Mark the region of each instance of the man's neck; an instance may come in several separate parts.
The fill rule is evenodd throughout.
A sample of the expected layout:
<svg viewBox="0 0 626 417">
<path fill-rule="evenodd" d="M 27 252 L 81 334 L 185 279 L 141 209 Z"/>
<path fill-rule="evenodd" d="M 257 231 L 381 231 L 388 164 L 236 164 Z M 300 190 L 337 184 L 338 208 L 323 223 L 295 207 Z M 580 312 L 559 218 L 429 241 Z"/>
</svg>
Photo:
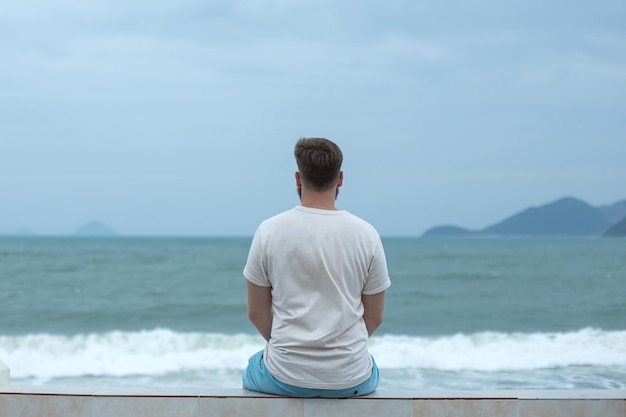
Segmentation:
<svg viewBox="0 0 626 417">
<path fill-rule="evenodd" d="M 322 192 L 318 192 L 302 189 L 301 204 L 304 208 L 305 207 L 329 210 L 337 210 L 335 206 L 336 192 L 335 190 L 331 190 Z"/>
</svg>

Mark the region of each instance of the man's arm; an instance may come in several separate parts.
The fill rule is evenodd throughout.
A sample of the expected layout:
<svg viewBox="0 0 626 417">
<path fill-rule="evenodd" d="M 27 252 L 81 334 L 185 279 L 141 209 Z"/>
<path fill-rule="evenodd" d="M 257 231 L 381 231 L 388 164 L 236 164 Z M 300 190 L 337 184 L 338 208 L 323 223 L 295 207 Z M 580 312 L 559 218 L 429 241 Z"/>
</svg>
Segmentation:
<svg viewBox="0 0 626 417">
<path fill-rule="evenodd" d="M 272 306 L 271 287 L 264 287 L 253 284 L 249 281 L 247 281 L 247 287 L 248 311 L 248 316 L 253 325 L 256 327 L 265 340 L 269 341 L 271 334 L 273 316 L 272 311 Z"/>
<path fill-rule="evenodd" d="M 362 301 L 364 308 L 364 312 L 363 316 L 369 337 L 373 334 L 383 321 L 383 316 L 385 296 L 385 291 L 372 295 L 362 295 Z"/>
</svg>

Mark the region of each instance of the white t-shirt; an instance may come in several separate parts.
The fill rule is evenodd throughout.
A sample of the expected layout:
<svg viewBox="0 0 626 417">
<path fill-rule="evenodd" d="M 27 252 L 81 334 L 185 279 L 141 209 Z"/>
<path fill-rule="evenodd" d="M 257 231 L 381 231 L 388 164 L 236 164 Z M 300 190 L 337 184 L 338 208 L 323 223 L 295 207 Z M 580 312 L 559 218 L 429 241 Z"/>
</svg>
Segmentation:
<svg viewBox="0 0 626 417">
<path fill-rule="evenodd" d="M 363 318 L 362 294 L 371 295 L 385 291 L 390 285 L 385 255 L 379 235 L 370 224 L 344 210 L 327 210 L 298 206 L 263 222 L 258 228 L 253 239 L 244 273 L 245 278 L 255 285 L 272 288 L 273 321 L 270 340 L 265 349 L 265 364 L 272 375 L 284 383 L 304 388 L 327 389 L 341 389 L 356 386 L 369 378 L 372 366 L 371 358 L 367 348 L 368 333 Z"/>
</svg>

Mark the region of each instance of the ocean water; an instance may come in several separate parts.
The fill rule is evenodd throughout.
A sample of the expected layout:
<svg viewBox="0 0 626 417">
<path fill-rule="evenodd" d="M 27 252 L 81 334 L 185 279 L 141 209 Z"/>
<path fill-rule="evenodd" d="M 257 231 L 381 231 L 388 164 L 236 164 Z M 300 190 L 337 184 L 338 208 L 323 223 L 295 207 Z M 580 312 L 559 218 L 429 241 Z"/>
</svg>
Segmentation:
<svg viewBox="0 0 626 417">
<path fill-rule="evenodd" d="M 241 374 L 250 355 L 263 348 L 264 342 L 246 318 L 245 282 L 242 272 L 251 238 L 4 238 L 0 238 L 0 359 L 10 367 L 12 385 L 119 387 L 130 386 L 161 387 L 209 387 L 240 388 Z M 626 239 L 579 238 L 459 239 L 397 239 L 383 239 L 392 283 L 387 296 L 384 322 L 368 344 L 381 369 L 380 389 L 539 389 L 626 388 Z"/>
</svg>

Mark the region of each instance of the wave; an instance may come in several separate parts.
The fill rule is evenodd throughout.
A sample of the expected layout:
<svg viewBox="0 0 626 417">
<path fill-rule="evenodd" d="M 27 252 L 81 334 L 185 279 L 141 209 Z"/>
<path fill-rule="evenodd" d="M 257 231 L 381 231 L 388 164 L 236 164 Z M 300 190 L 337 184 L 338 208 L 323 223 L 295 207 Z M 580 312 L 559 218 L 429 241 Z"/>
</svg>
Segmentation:
<svg viewBox="0 0 626 417">
<path fill-rule="evenodd" d="M 413 337 L 388 335 L 370 340 L 370 349 L 380 367 L 392 369 L 412 368 L 493 372 L 497 371 L 546 369 L 573 366 L 626 366 L 626 331 L 609 331 L 588 328 L 577 331 L 561 333 L 518 333 L 482 332 L 468 335 L 462 334 L 437 337 Z"/>
<path fill-rule="evenodd" d="M 230 335 L 210 333 L 181 333 L 166 329 L 157 329 L 148 331 L 130 332 L 116 331 L 68 336 L 44 334 L 33 334 L 17 336 L 0 336 L 0 359 L 10 367 L 12 378 L 34 378 L 40 380 L 87 376 L 126 377 L 142 375 L 153 376 L 179 372 L 204 370 L 219 371 L 243 370 L 249 357 L 264 346 L 264 340 L 259 336 L 244 334 Z M 528 370 L 574 366 L 626 366 L 626 331 L 606 331 L 587 328 L 575 332 L 557 333 L 514 333 L 486 332 L 427 337 L 388 335 L 374 336 L 368 344 L 381 369 L 430 369 L 459 371 L 468 370 L 491 372 L 507 370 Z"/>
</svg>

